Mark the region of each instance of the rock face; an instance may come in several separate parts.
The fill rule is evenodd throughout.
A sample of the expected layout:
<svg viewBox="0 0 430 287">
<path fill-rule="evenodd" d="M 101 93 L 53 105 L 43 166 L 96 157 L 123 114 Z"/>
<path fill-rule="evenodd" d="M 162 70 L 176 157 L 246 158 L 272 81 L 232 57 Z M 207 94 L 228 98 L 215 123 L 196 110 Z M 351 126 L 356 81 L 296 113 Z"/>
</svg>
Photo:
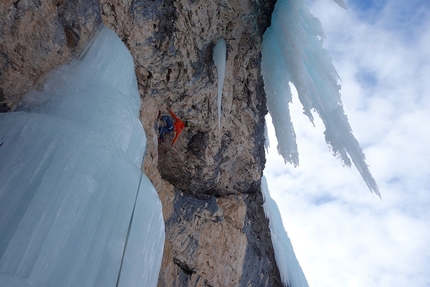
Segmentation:
<svg viewBox="0 0 430 287">
<path fill-rule="evenodd" d="M 58 0 L 46 1 L 25 0 L 15 1 L 7 0 L 0 3 L 0 101 L 4 111 L 15 109 L 19 102 L 20 98 L 29 88 L 33 88 L 42 75 L 56 67 L 69 61 L 71 57 L 79 55 L 89 40 L 94 34 L 101 23 L 98 1 L 73 0 L 69 1 Z"/>
<path fill-rule="evenodd" d="M 166 228 L 166 242 L 158 286 L 283 286 L 275 261 L 268 223 L 263 211 L 260 182 L 265 162 L 264 147 L 264 117 L 267 112 L 262 78 L 260 72 L 262 35 L 269 24 L 274 2 L 210 0 L 101 0 L 37 1 L 23 0 L 18 1 L 1 1 L 0 6 L 0 100 L 5 110 L 14 109 L 25 91 L 34 87 L 46 72 L 78 55 L 103 22 L 120 36 L 133 55 L 141 98 L 141 120 L 148 138 L 147 152 L 144 169 L 156 188 L 162 201 Z M 182 119 L 190 121 L 192 125 L 183 131 L 175 145 L 171 146 L 171 137 L 164 143 L 158 143 L 157 127 L 163 123 L 157 120 L 158 110 L 167 115 L 169 107 Z M 213 47 L 220 37 L 225 39 L 227 47 L 226 73 L 223 91 L 221 125 L 218 129 L 217 108 L 217 70 L 212 59 Z"/>
<path fill-rule="evenodd" d="M 184 195 L 177 193 L 174 200 L 174 212 L 168 219 L 166 223 L 166 235 L 165 254 L 159 279 L 159 286 L 282 286 L 279 279 L 279 275 L 273 261 L 273 251 L 271 245 L 261 241 L 270 236 L 267 220 L 255 203 L 257 192 L 244 200 L 244 196 L 232 195 L 216 198 L 212 196 L 204 195 L 196 196 Z M 261 200 L 257 203 L 262 204 Z"/>
</svg>

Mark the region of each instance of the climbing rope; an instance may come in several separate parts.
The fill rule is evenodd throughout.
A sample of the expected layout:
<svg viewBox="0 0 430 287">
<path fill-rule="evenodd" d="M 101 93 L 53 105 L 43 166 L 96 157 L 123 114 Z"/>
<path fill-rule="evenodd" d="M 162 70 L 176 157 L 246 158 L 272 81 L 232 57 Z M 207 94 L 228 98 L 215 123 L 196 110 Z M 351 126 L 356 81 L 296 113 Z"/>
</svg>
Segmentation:
<svg viewBox="0 0 430 287">
<path fill-rule="evenodd" d="M 143 175 L 143 173 L 140 169 L 141 173 L 139 183 L 137 189 L 136 195 L 132 212 L 128 228 L 125 242 L 123 250 L 121 262 L 119 270 L 117 279 L 116 286 L 117 287 L 119 286 L 120 278 L 122 271 L 123 264 L 126 250 L 130 233 L 131 228 L 135 210 L 138 196 L 142 179 Z"/>
</svg>

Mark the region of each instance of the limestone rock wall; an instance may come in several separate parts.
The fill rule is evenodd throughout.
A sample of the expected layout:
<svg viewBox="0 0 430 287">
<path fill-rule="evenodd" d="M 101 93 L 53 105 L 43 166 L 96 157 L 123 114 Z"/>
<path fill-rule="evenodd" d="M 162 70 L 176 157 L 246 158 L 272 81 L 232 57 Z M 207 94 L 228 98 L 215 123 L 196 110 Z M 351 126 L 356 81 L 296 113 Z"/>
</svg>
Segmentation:
<svg viewBox="0 0 430 287">
<path fill-rule="evenodd" d="M 1 106 L 0 111 L 14 110 L 18 104 L 21 97 L 29 88 L 34 88 L 41 76 L 56 67 L 69 61 L 71 57 L 79 55 L 89 40 L 94 34 L 101 23 L 98 1 L 90 0 L 56 0 L 48 1 L 22 0 L 16 1 L 6 0 L 0 2 L 0 102 Z"/>
<path fill-rule="evenodd" d="M 158 191 L 163 204 L 163 211 L 166 224 L 166 242 L 158 286 L 282 286 L 274 257 L 267 220 L 262 209 L 260 182 L 265 162 L 264 149 L 264 117 L 266 113 L 265 97 L 260 70 L 262 35 L 269 22 L 275 1 L 237 0 L 112 0 L 88 1 L 84 0 L 52 1 L 21 0 L 17 1 L 1 1 L 0 6 L 0 100 L 5 110 L 14 109 L 25 91 L 36 86 L 46 72 L 78 55 L 96 32 L 102 22 L 120 36 L 133 55 L 141 98 L 141 120 L 148 138 L 144 169 Z M 182 132 L 177 143 L 172 148 L 170 136 L 165 143 L 159 143 L 157 129 L 162 123 L 157 120 L 158 111 L 168 115 L 168 108 L 172 109 L 181 119 L 191 121 L 191 126 Z M 227 59 L 222 104 L 221 128 L 218 130 L 217 109 L 217 70 L 212 59 L 213 46 L 220 37 L 224 38 L 227 46 Z"/>
</svg>

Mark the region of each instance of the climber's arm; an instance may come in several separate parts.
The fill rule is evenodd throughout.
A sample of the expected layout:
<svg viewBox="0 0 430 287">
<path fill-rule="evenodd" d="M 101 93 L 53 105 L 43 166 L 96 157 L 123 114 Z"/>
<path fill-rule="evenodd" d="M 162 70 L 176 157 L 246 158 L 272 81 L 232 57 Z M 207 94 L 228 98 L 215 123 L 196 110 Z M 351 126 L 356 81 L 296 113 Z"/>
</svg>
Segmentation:
<svg viewBox="0 0 430 287">
<path fill-rule="evenodd" d="M 175 131 L 175 136 L 172 142 L 172 147 L 174 145 L 177 140 L 179 136 L 182 131 L 182 129 L 180 130 L 176 132 Z"/>
<path fill-rule="evenodd" d="M 172 116 L 176 121 L 180 121 L 180 119 L 175 115 L 173 111 L 169 109 L 168 111 L 169 111 Z"/>
</svg>

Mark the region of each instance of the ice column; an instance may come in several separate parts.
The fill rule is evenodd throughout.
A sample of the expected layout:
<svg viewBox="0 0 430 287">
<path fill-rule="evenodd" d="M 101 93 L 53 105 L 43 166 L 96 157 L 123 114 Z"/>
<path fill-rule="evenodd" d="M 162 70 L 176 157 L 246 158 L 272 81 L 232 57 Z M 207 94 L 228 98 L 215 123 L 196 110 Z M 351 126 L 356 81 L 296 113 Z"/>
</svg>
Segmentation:
<svg viewBox="0 0 430 287">
<path fill-rule="evenodd" d="M 104 27 L 79 59 L 57 69 L 48 75 L 42 91 L 32 91 L 25 95 L 18 112 L 0 114 L 0 286 L 71 286 L 156 286 L 162 256 L 164 237 L 164 226 L 160 201 L 154 188 L 140 169 L 145 149 L 146 139 L 139 117 L 140 102 L 132 57 L 122 42 L 114 32 Z"/>
</svg>

